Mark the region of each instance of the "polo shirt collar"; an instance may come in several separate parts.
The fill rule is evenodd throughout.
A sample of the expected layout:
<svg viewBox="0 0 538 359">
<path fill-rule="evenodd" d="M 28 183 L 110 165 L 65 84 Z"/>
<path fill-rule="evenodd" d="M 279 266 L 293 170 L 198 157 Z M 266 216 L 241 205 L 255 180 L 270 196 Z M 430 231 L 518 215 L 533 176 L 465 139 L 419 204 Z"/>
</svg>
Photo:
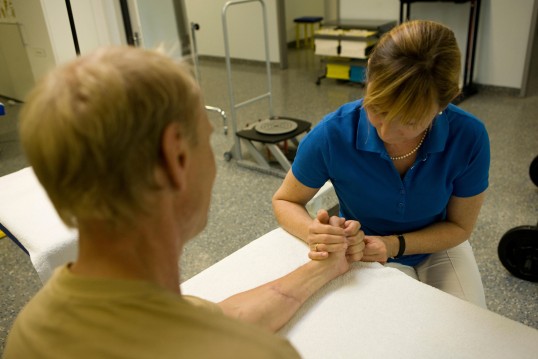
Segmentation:
<svg viewBox="0 0 538 359">
<path fill-rule="evenodd" d="M 357 150 L 367 151 L 368 152 L 381 153 L 385 152 L 385 148 L 383 143 L 379 137 L 375 128 L 368 119 L 367 113 L 364 107 L 360 105 L 359 112 L 358 124 L 357 128 L 356 145 Z"/>
<path fill-rule="evenodd" d="M 382 141 L 379 137 L 375 128 L 368 119 L 367 112 L 361 105 L 358 109 L 359 114 L 356 139 L 356 149 L 369 152 L 380 153 L 386 153 L 386 150 Z M 449 129 L 448 115 L 445 110 L 441 114 L 437 116 L 423 145 L 423 153 L 431 153 L 442 152 L 444 149 L 447 141 Z"/>
</svg>

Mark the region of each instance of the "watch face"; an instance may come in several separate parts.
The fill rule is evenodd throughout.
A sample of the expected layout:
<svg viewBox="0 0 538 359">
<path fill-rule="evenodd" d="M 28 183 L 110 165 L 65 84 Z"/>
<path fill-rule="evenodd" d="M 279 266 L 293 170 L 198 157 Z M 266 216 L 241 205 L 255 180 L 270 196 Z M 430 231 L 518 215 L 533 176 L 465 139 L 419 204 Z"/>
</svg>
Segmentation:
<svg viewBox="0 0 538 359">
<path fill-rule="evenodd" d="M 282 119 L 276 119 L 272 120 L 268 119 L 260 122 L 255 126 L 255 130 L 260 133 L 264 134 L 273 135 L 279 135 L 288 133 L 293 131 L 299 126 L 296 122 L 288 120 Z"/>
</svg>

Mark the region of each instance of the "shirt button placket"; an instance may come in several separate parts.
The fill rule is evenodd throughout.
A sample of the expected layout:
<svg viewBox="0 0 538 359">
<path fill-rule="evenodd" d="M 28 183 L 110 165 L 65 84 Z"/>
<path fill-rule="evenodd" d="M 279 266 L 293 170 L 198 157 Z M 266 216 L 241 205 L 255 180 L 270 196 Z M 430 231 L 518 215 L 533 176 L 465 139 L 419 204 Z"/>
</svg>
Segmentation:
<svg viewBox="0 0 538 359">
<path fill-rule="evenodd" d="M 398 212 L 403 215 L 403 214 L 405 210 L 405 191 L 404 187 L 401 187 L 400 190 L 400 199 L 398 205 Z"/>
</svg>

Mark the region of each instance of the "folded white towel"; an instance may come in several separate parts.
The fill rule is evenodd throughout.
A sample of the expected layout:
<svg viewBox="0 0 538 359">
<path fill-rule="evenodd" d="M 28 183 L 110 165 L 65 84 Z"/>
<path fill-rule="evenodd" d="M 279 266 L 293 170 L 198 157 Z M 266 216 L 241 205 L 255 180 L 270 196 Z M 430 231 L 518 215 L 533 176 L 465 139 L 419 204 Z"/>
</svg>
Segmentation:
<svg viewBox="0 0 538 359">
<path fill-rule="evenodd" d="M 309 300 L 279 333 L 290 340 L 304 358 L 512 358 L 535 358 L 538 351 L 538 331 L 459 299 L 415 280 L 395 269 L 382 266 L 378 263 L 355 263 L 351 271 L 333 281 L 324 287 Z M 254 241 L 181 285 L 182 292 L 218 302 L 238 292 L 249 289 L 286 274 L 308 260 L 306 245 L 281 229 L 277 229 Z"/>
<path fill-rule="evenodd" d="M 29 252 L 31 260 L 42 282 L 45 283 L 51 275 L 54 269 L 58 266 L 75 259 L 77 251 L 77 242 L 78 234 L 76 230 L 70 229 L 63 224 L 46 193 L 36 177 L 30 166 L 19 171 L 0 177 L 0 222 L 25 248 Z"/>
</svg>

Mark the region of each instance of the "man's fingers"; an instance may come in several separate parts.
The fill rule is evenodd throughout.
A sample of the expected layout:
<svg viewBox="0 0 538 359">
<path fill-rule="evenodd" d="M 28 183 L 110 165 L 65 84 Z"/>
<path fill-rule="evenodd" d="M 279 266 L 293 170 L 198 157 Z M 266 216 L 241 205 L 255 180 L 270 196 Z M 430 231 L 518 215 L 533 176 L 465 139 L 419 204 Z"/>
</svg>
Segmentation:
<svg viewBox="0 0 538 359">
<path fill-rule="evenodd" d="M 359 231 L 358 233 L 352 236 L 347 236 L 348 243 L 351 247 L 351 245 L 355 245 L 359 243 L 364 243 L 364 233 L 363 231 Z"/>
<path fill-rule="evenodd" d="M 345 219 L 341 217 L 335 216 L 333 216 L 329 218 L 329 223 L 330 225 L 342 228 L 344 228 Z"/>
<path fill-rule="evenodd" d="M 333 244 L 344 243 L 347 245 L 347 241 L 345 236 L 341 233 L 329 234 L 331 233 L 320 233 L 318 234 L 310 235 L 308 243 L 312 244 L 313 243 Z"/>
<path fill-rule="evenodd" d="M 330 235 L 345 236 L 345 232 L 343 228 L 335 226 L 328 224 L 315 223 L 309 227 L 310 234 L 315 235 L 326 235 L 324 234 Z"/>
<path fill-rule="evenodd" d="M 328 253 L 326 252 L 322 252 L 310 251 L 308 255 L 310 259 L 315 260 L 322 260 L 328 258 Z"/>
<path fill-rule="evenodd" d="M 329 224 L 329 215 L 327 211 L 323 209 L 319 209 L 317 213 L 316 218 L 320 223 L 325 224 Z"/>
<path fill-rule="evenodd" d="M 333 252 L 344 251 L 348 249 L 348 246 L 346 242 L 340 242 L 336 243 L 329 244 L 325 243 L 319 243 L 312 248 L 314 251 L 321 252 Z"/>
<path fill-rule="evenodd" d="M 347 236 L 353 236 L 358 233 L 361 227 L 360 223 L 358 221 L 354 220 L 348 220 L 344 222 L 344 224 L 345 232 Z"/>
<path fill-rule="evenodd" d="M 346 252 L 346 253 L 351 254 L 359 253 L 364 251 L 365 246 L 364 242 L 361 242 L 355 245 L 349 246 Z"/>
</svg>

